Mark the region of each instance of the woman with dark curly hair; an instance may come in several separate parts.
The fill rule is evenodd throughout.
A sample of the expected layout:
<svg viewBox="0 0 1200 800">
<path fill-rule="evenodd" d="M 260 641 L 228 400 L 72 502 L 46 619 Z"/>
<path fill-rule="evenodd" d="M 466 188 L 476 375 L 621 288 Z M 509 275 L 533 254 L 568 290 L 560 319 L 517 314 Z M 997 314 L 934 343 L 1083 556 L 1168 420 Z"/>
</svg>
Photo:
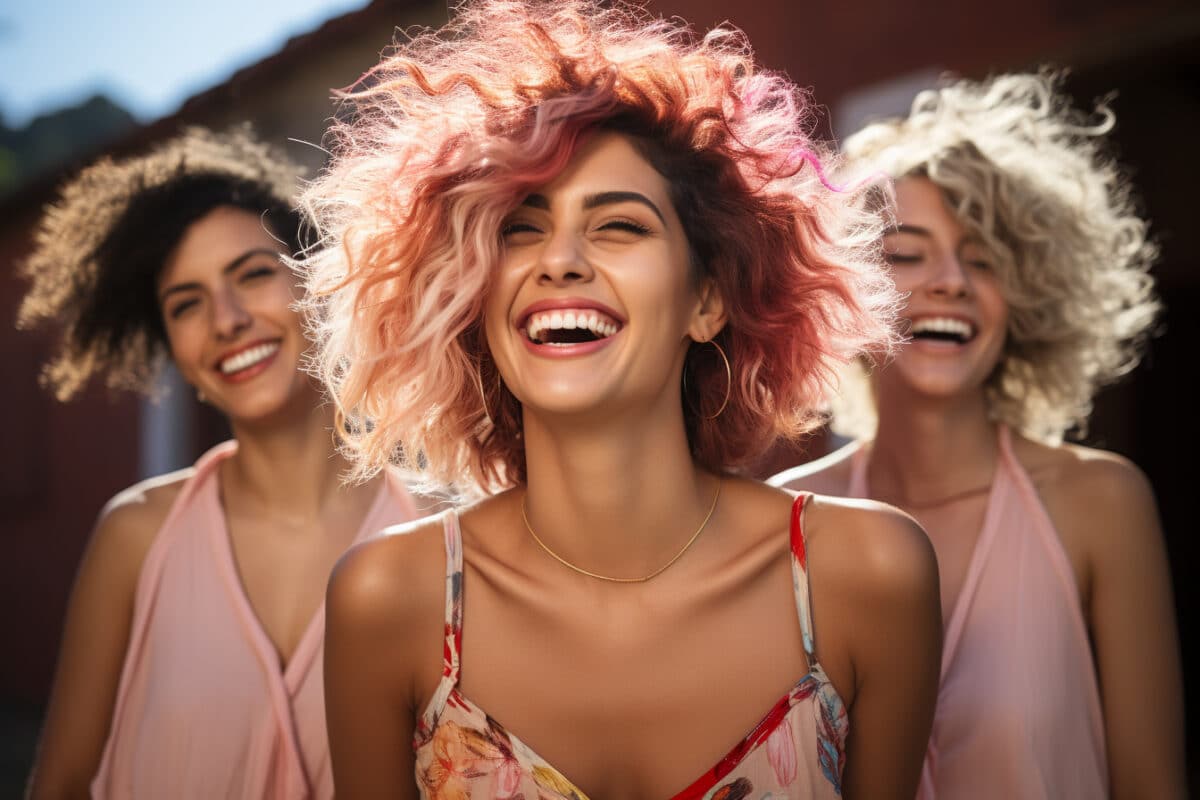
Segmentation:
<svg viewBox="0 0 1200 800">
<path fill-rule="evenodd" d="M 46 377 L 64 401 L 96 375 L 115 387 L 149 389 L 166 357 L 203 398 L 227 416 L 235 438 L 206 453 L 192 468 L 139 483 L 114 497 L 101 514 L 76 579 L 39 754 L 31 782 L 31 797 L 212 798 L 332 798 L 322 694 L 323 590 L 333 562 L 364 533 L 416 516 L 412 500 L 395 474 L 350 488 L 341 485 L 346 463 L 332 451 L 333 415 L 314 384 L 299 368 L 308 346 L 299 312 L 297 279 L 281 259 L 299 248 L 301 216 L 290 208 L 297 167 L 242 132 L 221 136 L 194 130 L 139 158 L 100 161 L 66 186 L 39 226 L 36 250 L 24 267 L 33 284 L 20 312 L 23 325 L 52 320 L 64 325 L 64 338 Z"/>
<path fill-rule="evenodd" d="M 824 156 L 805 133 L 809 105 L 790 81 L 757 68 L 740 33 L 721 28 L 698 40 L 680 21 L 652 21 L 636 10 L 582 1 L 494 2 L 467 3 L 448 28 L 400 46 L 349 99 L 354 113 L 334 133 L 332 166 L 306 195 L 326 245 L 305 262 L 319 350 L 315 362 L 347 427 L 345 450 L 366 476 L 397 459 L 431 485 L 483 498 L 436 521 L 404 527 L 356 547 L 337 566 L 328 593 L 326 687 L 331 752 L 339 797 L 649 798 L 696 797 L 912 798 L 932 715 L 940 638 L 935 557 L 917 524 L 884 506 L 789 495 L 735 474 L 777 435 L 808 429 L 831 368 L 865 347 L 887 346 L 891 296 L 878 248 L 881 220 L 821 179 Z"/>
<path fill-rule="evenodd" d="M 896 221 L 883 240 L 897 286 L 909 296 L 902 316 L 910 338 L 892 361 L 876 366 L 862 404 L 843 404 L 842 421 L 878 419 L 857 430 L 861 444 L 771 479 L 777 485 L 885 501 L 909 512 L 927 529 L 938 555 L 946 639 L 937 714 L 921 788 L 921 798 L 1177 798 L 1185 795 L 1180 668 L 1168 568 L 1152 490 L 1138 468 L 1111 453 L 1062 443 L 1063 432 L 1086 421 L 1096 389 L 1132 369 L 1158 308 L 1147 271 L 1155 253 L 1124 178 L 1103 149 L 1113 114 L 1102 106 L 1091 116 L 1072 108 L 1051 74 L 1003 75 L 985 83 L 960 82 L 918 95 L 909 117 L 873 124 L 846 140 L 845 153 L 862 169 L 895 177 Z"/>
</svg>

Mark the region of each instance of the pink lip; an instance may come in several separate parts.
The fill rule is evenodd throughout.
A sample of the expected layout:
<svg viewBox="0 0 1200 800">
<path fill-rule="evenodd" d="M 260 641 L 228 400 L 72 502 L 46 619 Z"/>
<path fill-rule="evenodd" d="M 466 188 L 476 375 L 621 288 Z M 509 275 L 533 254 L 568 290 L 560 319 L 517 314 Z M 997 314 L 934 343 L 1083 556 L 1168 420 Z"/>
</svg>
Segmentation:
<svg viewBox="0 0 1200 800">
<path fill-rule="evenodd" d="M 573 297 L 540 300 L 525 308 L 517 317 L 516 326 L 519 330 L 523 330 L 531 315 L 539 312 L 563 309 L 587 309 L 599 311 L 617 322 L 623 327 L 626 322 L 625 318 L 609 307 L 596 301 L 584 298 Z M 565 346 L 557 349 L 567 349 Z"/>
<path fill-rule="evenodd" d="M 281 348 L 262 360 L 242 370 L 227 374 L 220 369 L 220 364 L 224 361 L 245 351 L 258 346 L 279 341 L 273 338 L 264 338 L 248 343 L 241 347 L 227 352 L 217 359 L 214 365 L 214 371 L 225 382 L 234 384 L 249 380 L 258 375 L 272 365 L 281 351 Z"/>
</svg>

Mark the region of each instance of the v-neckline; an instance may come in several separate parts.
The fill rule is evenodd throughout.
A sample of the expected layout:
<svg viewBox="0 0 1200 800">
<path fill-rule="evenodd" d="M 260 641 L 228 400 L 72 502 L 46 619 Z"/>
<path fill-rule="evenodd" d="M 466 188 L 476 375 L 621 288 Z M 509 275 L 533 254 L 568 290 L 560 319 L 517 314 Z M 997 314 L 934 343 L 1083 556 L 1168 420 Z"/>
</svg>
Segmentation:
<svg viewBox="0 0 1200 800">
<path fill-rule="evenodd" d="M 801 701 L 815 696 L 824 689 L 832 692 L 841 704 L 841 697 L 817 661 L 809 664 L 809 669 L 718 761 L 680 791 L 672 795 L 670 800 L 698 800 L 766 741 L 766 737 Z M 513 746 L 513 756 L 519 751 L 538 763 L 525 765 L 530 768 L 540 766 L 550 768 L 576 795 L 578 800 L 589 800 L 589 796 L 575 783 L 506 726 L 461 692 L 457 680 L 450 690 L 446 703 L 453 701 L 498 727 Z M 809 682 L 816 684 L 812 692 L 792 702 L 802 688 Z M 725 772 L 718 774 L 722 767 L 729 767 Z"/>
<path fill-rule="evenodd" d="M 967 565 L 962 584 L 954 601 L 954 607 L 946 618 L 942 649 L 941 676 L 946 675 L 957 651 L 971 602 L 976 593 L 986 562 L 987 556 L 995 539 L 1003 506 L 1001 495 L 1007 488 L 1007 428 L 1001 424 L 996 431 L 996 462 L 981 524 Z M 861 448 L 855 454 L 860 462 L 857 466 L 857 475 L 852 475 L 852 484 L 857 477 L 858 486 L 852 488 L 859 489 L 863 497 L 870 498 L 868 472 L 871 454 L 870 448 Z"/>
<path fill-rule="evenodd" d="M 214 521 L 211 527 L 218 563 L 226 579 L 227 588 L 238 615 L 244 623 L 246 632 L 266 671 L 281 680 L 289 695 L 297 690 L 323 639 L 325 604 L 323 598 L 310 618 L 296 646 L 285 663 L 277 647 L 265 628 L 247 593 L 234 552 L 227 516 L 221 501 L 219 463 L 212 465 L 212 474 L 207 493 Z M 369 505 L 349 546 L 353 546 L 364 538 L 387 495 L 388 476 L 384 475 L 374 497 Z M 235 452 L 232 448 L 227 457 Z"/>
</svg>

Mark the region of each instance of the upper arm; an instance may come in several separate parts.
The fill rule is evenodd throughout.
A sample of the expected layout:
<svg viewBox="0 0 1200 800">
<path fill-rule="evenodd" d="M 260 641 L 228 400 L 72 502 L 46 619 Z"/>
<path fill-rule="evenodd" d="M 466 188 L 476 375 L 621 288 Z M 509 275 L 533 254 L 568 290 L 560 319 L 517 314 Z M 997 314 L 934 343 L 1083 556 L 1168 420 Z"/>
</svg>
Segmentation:
<svg viewBox="0 0 1200 800">
<path fill-rule="evenodd" d="M 110 727 L 123 664 L 130 637 L 137 583 L 142 564 L 165 513 L 161 505 L 138 492 L 117 497 L 102 513 L 83 556 L 69 600 L 62 639 L 39 749 L 30 784 L 31 798 L 87 797 L 89 784 L 97 772 Z"/>
<path fill-rule="evenodd" d="M 426 698 L 431 673 L 436 677 L 440 663 L 444 594 L 444 556 L 440 552 L 440 523 L 433 521 L 412 532 L 379 537 L 355 547 L 342 557 L 332 574 L 327 591 L 324 680 L 330 754 L 337 796 L 342 800 L 357 798 L 417 798 L 412 744 L 416 719 Z"/>
<path fill-rule="evenodd" d="M 1086 526 L 1092 589 L 1087 616 L 1092 637 L 1102 699 L 1113 798 L 1155 797 L 1172 798 L 1186 795 L 1182 684 L 1170 574 L 1155 500 L 1149 483 L 1138 469 L 1127 462 L 1110 456 L 1081 465 L 1086 474 L 1076 483 L 1078 516 L 1072 523 Z"/>
<path fill-rule="evenodd" d="M 839 540 L 836 547 L 826 546 L 823 573 L 814 572 L 814 582 L 826 577 L 821 601 L 840 607 L 836 639 L 850 667 L 840 670 L 851 696 L 844 789 L 846 798 L 911 798 L 915 792 L 933 720 L 939 679 L 942 630 L 936 558 L 924 531 L 907 514 L 873 503 L 853 508 L 827 509 L 824 526 Z M 829 643 L 830 637 L 818 629 L 818 642 Z"/>
</svg>

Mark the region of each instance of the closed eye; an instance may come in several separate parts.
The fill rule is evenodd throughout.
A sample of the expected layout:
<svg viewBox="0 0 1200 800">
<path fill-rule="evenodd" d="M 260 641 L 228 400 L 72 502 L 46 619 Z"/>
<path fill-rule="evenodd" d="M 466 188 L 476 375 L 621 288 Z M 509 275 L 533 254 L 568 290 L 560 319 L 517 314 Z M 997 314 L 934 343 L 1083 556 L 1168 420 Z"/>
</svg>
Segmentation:
<svg viewBox="0 0 1200 800">
<path fill-rule="evenodd" d="M 635 221 L 626 219 L 611 220 L 599 226 L 599 230 L 614 230 L 636 234 L 640 235 L 644 235 L 650 232 L 650 228 Z"/>
<path fill-rule="evenodd" d="M 194 299 L 188 299 L 180 302 L 171 307 L 167 312 L 168 317 L 172 319 L 177 319 L 190 309 L 195 308 L 198 304 L 198 300 Z"/>
<path fill-rule="evenodd" d="M 263 265 L 251 268 L 243 272 L 240 278 L 241 281 L 249 281 L 265 277 L 276 275 L 276 268 L 269 266 Z"/>
<path fill-rule="evenodd" d="M 505 224 L 501 231 L 502 238 L 507 238 L 514 235 L 524 233 L 540 233 L 540 230 L 535 226 L 527 222 L 519 221 L 516 221 Z"/>
<path fill-rule="evenodd" d="M 912 264 L 919 263 L 924 258 L 920 255 L 905 254 L 892 252 L 885 252 L 884 257 L 889 264 Z"/>
</svg>

